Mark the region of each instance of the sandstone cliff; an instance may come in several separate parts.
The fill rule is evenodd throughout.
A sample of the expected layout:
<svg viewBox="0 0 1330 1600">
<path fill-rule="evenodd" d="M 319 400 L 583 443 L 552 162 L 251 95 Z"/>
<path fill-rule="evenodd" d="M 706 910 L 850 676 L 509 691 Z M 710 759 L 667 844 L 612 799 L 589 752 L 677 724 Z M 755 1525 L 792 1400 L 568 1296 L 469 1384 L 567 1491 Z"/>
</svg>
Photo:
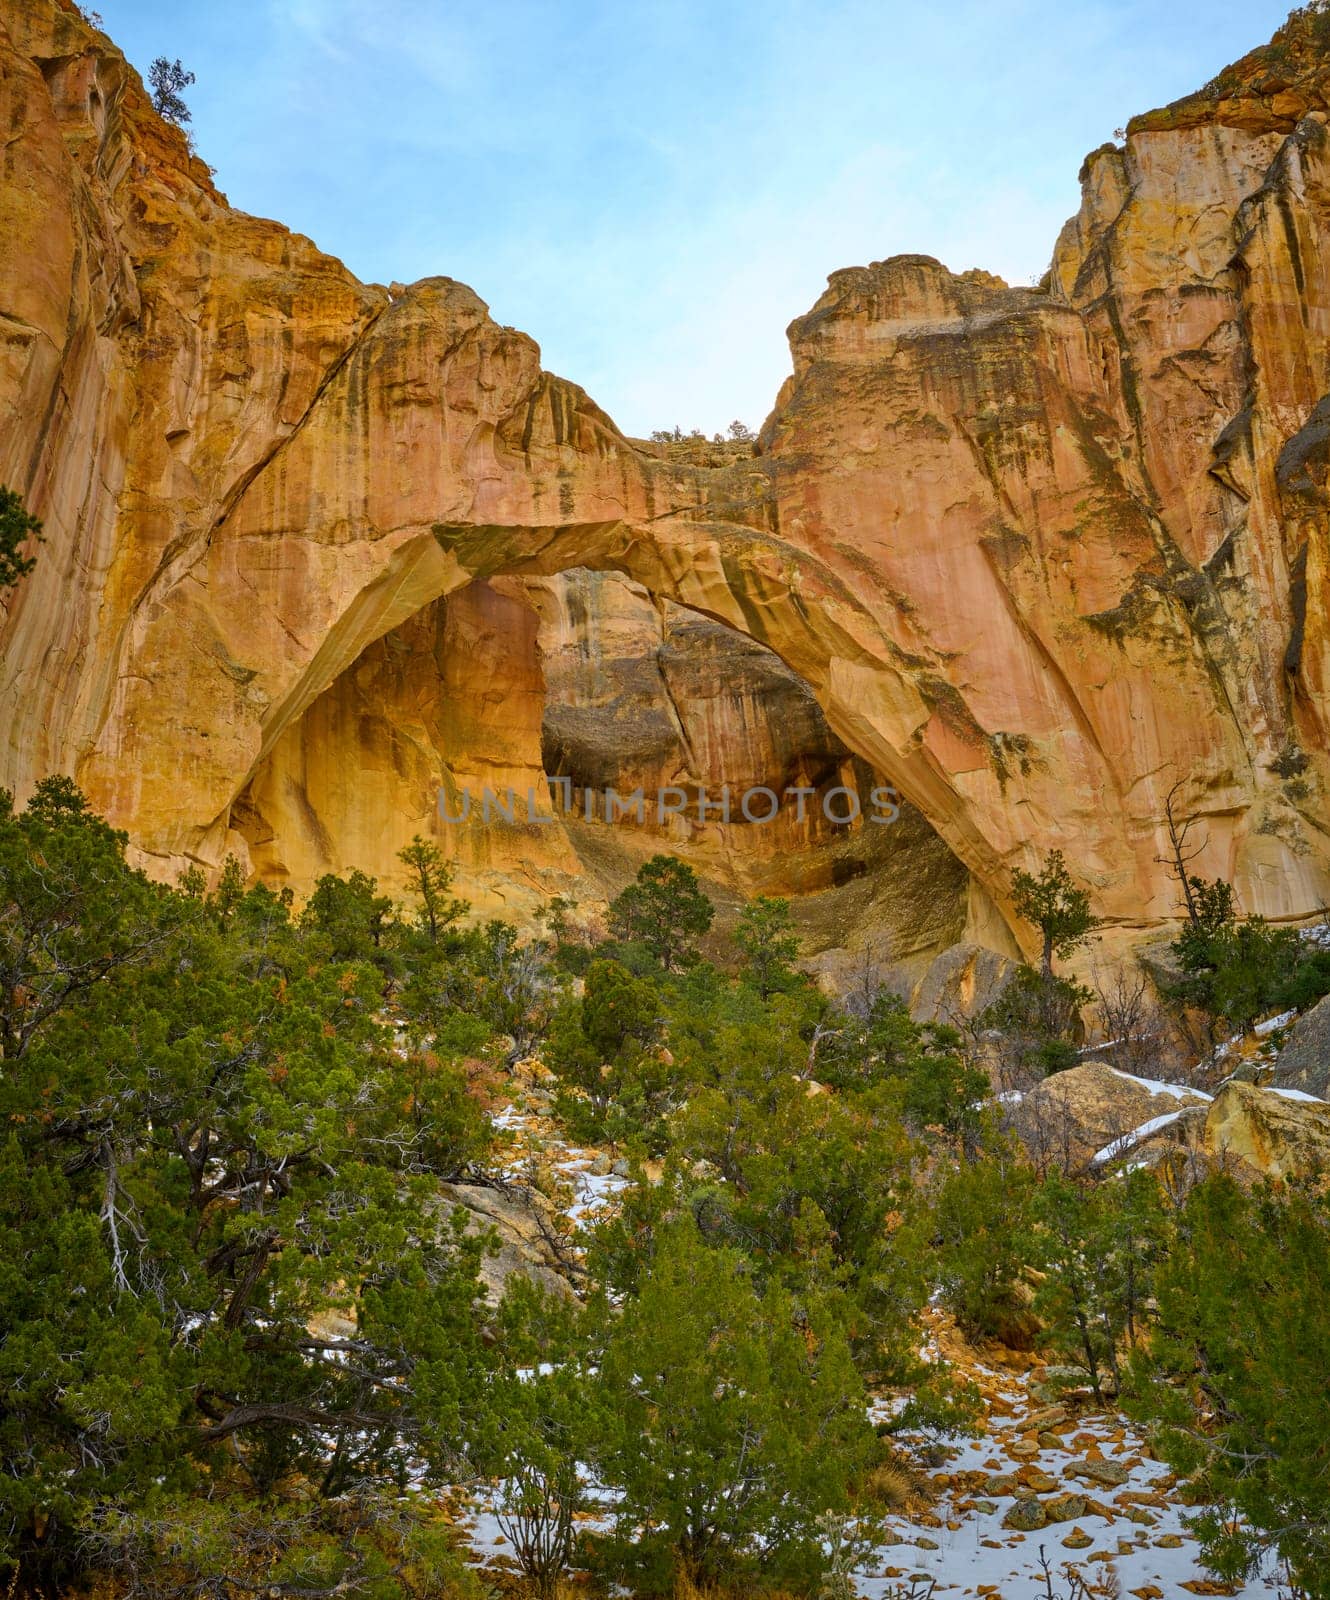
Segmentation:
<svg viewBox="0 0 1330 1600">
<path fill-rule="evenodd" d="M 825 724 L 770 732 L 790 690 L 763 667 L 770 705 L 727 714 L 740 764 L 843 755 L 898 787 L 970 877 L 971 929 L 1005 899 L 1011 870 L 1059 844 L 1091 884 L 1099 911 L 1126 929 L 1173 916 L 1162 831 L 1163 798 L 1178 780 L 1209 841 L 1198 870 L 1233 877 L 1245 908 L 1298 917 L 1326 903 L 1330 664 L 1326 600 L 1330 329 L 1330 58 L 1325 17 L 1301 18 L 1198 95 L 1141 119 L 1085 163 L 1082 201 L 1037 289 L 909 256 L 833 274 L 826 294 L 789 329 L 794 367 L 752 457 L 712 466 L 637 447 L 577 387 L 541 371 L 537 347 L 450 279 L 367 287 L 302 237 L 231 209 L 112 45 L 64 0 L 2 0 L 3 180 L 0 184 L 0 479 L 19 489 L 50 535 L 36 573 L 0 602 L 0 781 L 24 794 L 44 771 L 70 771 L 161 874 L 230 852 L 303 885 L 319 869 L 359 865 L 393 879 L 392 850 L 426 820 L 432 788 L 485 773 L 541 780 L 540 732 L 549 682 L 563 682 L 568 716 L 601 715 L 614 697 L 568 673 L 565 571 L 605 572 L 771 651 L 811 691 Z M 562 831 L 474 842 L 472 866 L 497 876 L 584 870 L 576 842 Z M 651 737 L 623 758 L 660 772 L 676 755 Z M 742 688 L 748 646 L 738 645 L 723 668 Z"/>
</svg>

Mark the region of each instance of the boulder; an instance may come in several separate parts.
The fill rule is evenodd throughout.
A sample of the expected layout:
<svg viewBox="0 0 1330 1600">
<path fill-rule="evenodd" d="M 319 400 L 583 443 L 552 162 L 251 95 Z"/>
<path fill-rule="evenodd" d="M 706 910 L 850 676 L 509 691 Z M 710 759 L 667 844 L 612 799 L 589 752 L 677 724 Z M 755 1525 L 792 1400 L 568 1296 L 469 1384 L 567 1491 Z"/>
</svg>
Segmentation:
<svg viewBox="0 0 1330 1600">
<path fill-rule="evenodd" d="M 1015 961 L 993 949 L 969 942 L 960 942 L 938 955 L 931 963 L 911 995 L 911 1012 L 918 1019 L 953 1023 L 977 1016 L 998 998 L 1016 968 Z"/>
<path fill-rule="evenodd" d="M 1031 1152 L 1073 1164 L 1108 1164 L 1127 1154 L 1143 1139 L 1167 1133 L 1180 1123 L 1185 1131 L 1188 1113 L 1202 1114 L 1210 1098 L 1202 1091 L 1127 1074 L 1095 1061 L 1052 1075 L 1009 1108 L 1010 1119 Z"/>
<path fill-rule="evenodd" d="M 1017 1500 L 1003 1518 L 1003 1526 L 1014 1531 L 1027 1532 L 1037 1531 L 1045 1526 L 1047 1519 L 1043 1505 L 1036 1498 L 1023 1498 Z"/>
<path fill-rule="evenodd" d="M 1079 1478 L 1104 1487 L 1116 1487 L 1126 1482 L 1129 1477 L 1128 1469 L 1120 1463 L 1101 1457 L 1089 1457 L 1064 1468 L 1064 1476 L 1075 1479 Z"/>
<path fill-rule="evenodd" d="M 1286 1177 L 1330 1170 L 1330 1103 L 1300 1097 L 1303 1091 L 1258 1087 L 1232 1080 L 1224 1085 L 1210 1107 L 1204 1130 L 1205 1151 L 1213 1157 L 1235 1157 L 1259 1173 L 1274 1177 Z"/>
<path fill-rule="evenodd" d="M 1085 1496 L 1072 1492 L 1067 1492 L 1042 1501 L 1046 1517 L 1049 1523 L 1075 1521 L 1089 1513 L 1089 1503 Z"/>
<path fill-rule="evenodd" d="M 467 1212 L 466 1233 L 473 1236 L 492 1230 L 498 1246 L 497 1253 L 485 1255 L 479 1272 L 487 1301 L 496 1305 L 502 1298 L 509 1279 L 515 1275 L 525 1276 L 552 1294 L 571 1299 L 573 1291 L 550 1240 L 555 1236 L 553 1213 L 538 1194 L 525 1190 L 502 1191 L 482 1185 L 447 1183 L 440 1186 L 441 1199 Z"/>
</svg>

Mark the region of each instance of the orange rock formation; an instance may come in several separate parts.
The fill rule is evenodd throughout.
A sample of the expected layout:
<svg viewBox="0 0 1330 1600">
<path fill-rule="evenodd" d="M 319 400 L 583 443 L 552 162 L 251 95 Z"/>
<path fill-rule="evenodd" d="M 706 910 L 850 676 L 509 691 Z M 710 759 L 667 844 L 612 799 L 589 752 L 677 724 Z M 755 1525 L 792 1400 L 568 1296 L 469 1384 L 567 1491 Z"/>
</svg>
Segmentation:
<svg viewBox="0 0 1330 1600">
<path fill-rule="evenodd" d="M 160 874 L 232 853 L 303 888 L 319 870 L 359 865 L 390 880 L 401 839 L 428 827 L 438 783 L 541 780 L 540 732 L 548 673 L 568 684 L 568 571 L 607 573 L 770 649 L 812 691 L 826 724 L 803 732 L 899 788 L 968 872 L 971 932 L 1006 901 L 1011 870 L 1060 845 L 1110 920 L 1135 929 L 1174 915 L 1162 820 L 1169 789 L 1205 821 L 1204 873 L 1231 876 L 1246 909 L 1299 917 L 1329 899 L 1330 640 L 1327 623 L 1330 312 L 1330 22 L 1304 16 L 1197 96 L 1141 119 L 1084 164 L 1082 200 L 1038 289 L 908 256 L 836 273 L 816 306 L 789 329 L 794 366 L 753 456 L 708 467 L 630 442 L 579 388 L 541 370 L 538 348 L 455 281 L 365 286 L 304 238 L 231 209 L 112 45 L 64 0 L 4 0 L 0 209 L 0 479 L 20 491 L 49 534 L 36 573 L 0 600 L 0 781 L 24 795 L 45 771 L 71 772 Z M 498 876 L 581 871 L 576 845 L 562 829 L 471 842 L 468 865 Z M 748 768 L 802 755 L 737 692 L 722 720 Z M 744 677 L 742 643 L 716 671 Z M 605 706 L 584 683 L 569 703 Z"/>
</svg>

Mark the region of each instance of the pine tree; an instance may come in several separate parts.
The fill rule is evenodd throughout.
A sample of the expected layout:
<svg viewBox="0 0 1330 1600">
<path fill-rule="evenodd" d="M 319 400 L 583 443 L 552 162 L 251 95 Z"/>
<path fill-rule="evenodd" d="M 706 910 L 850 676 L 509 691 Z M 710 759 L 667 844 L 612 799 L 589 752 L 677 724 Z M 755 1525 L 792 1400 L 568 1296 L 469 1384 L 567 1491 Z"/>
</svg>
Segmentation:
<svg viewBox="0 0 1330 1600">
<path fill-rule="evenodd" d="M 1250 1576 L 1271 1550 L 1286 1563 L 1292 1582 L 1308 1597 L 1330 1597 L 1330 1390 L 1326 1369 L 1325 1306 L 1330 1284 L 1330 1197 L 1310 1186 L 1245 1190 L 1230 1177 L 1217 1173 L 1191 1189 L 1178 1220 L 1176 1241 L 1156 1275 L 1157 1319 L 1147 1345 L 1133 1361 L 1130 1409 L 1156 1426 L 1155 1445 L 1173 1468 L 1195 1482 L 1213 1504 L 1202 1511 L 1197 1523 L 1207 1563 L 1230 1579 Z"/>
<path fill-rule="evenodd" d="M 1054 850 L 1048 856 L 1040 873 L 1036 876 L 1019 869 L 1012 874 L 1012 901 L 1016 913 L 1039 928 L 1042 941 L 1041 970 L 1045 979 L 1053 976 L 1053 956 L 1065 957 L 1078 947 L 1100 923 L 1091 911 L 1088 891 L 1077 887 L 1066 867 L 1061 850 Z"/>
<path fill-rule="evenodd" d="M 436 943 L 444 929 L 465 916 L 469 909 L 468 901 L 449 895 L 453 880 L 453 869 L 437 846 L 424 840 L 419 834 L 413 836 L 411 843 L 398 852 L 398 859 L 407 870 L 412 889 L 420 903 L 421 927 L 432 943 Z"/>
<path fill-rule="evenodd" d="M 741 913 L 734 934 L 734 942 L 744 958 L 745 975 L 764 1000 L 803 981 L 792 965 L 800 948 L 798 938 L 791 930 L 790 906 L 787 899 L 759 896 L 748 903 Z"/>
</svg>

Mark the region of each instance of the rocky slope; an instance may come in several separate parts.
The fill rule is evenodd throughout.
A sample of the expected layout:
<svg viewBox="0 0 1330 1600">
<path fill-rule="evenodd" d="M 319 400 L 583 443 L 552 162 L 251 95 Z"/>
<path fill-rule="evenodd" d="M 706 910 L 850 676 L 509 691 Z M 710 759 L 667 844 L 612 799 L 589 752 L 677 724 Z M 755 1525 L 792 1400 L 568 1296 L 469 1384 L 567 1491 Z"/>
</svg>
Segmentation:
<svg viewBox="0 0 1330 1600">
<path fill-rule="evenodd" d="M 787 740 L 788 682 L 763 667 L 771 698 L 737 695 L 735 756 L 812 760 L 833 736 L 861 771 L 896 783 L 965 874 L 969 929 L 998 939 L 1012 869 L 1059 844 L 1091 883 L 1098 910 L 1125 930 L 1167 921 L 1175 907 L 1164 867 L 1163 800 L 1175 782 L 1207 826 L 1202 872 L 1232 876 L 1245 909 L 1298 917 L 1327 901 L 1327 469 L 1330 465 L 1328 21 L 1304 16 L 1197 96 L 1143 118 L 1084 164 L 1082 201 L 1037 289 L 909 256 L 833 274 L 824 297 L 789 329 L 794 366 L 753 456 L 708 464 L 637 447 L 575 386 L 541 371 L 537 347 L 450 279 L 366 286 L 300 236 L 231 209 L 112 45 L 64 0 L 2 0 L 4 178 L 0 190 L 0 474 L 47 523 L 37 573 L 0 602 L 0 780 L 23 795 L 46 770 L 72 772 L 161 874 L 229 852 L 303 887 L 318 869 L 359 865 L 393 879 L 392 850 L 426 820 L 420 796 L 483 774 L 535 776 L 548 684 L 568 674 L 567 571 L 609 572 L 773 652 L 810 691 L 823 717 Z M 571 837 L 516 832 L 469 845 L 491 883 L 586 869 Z M 633 735 L 623 761 L 656 772 L 675 758 Z M 741 685 L 754 660 L 740 642 L 715 669 Z M 605 685 L 563 703 L 605 725 Z"/>
</svg>

